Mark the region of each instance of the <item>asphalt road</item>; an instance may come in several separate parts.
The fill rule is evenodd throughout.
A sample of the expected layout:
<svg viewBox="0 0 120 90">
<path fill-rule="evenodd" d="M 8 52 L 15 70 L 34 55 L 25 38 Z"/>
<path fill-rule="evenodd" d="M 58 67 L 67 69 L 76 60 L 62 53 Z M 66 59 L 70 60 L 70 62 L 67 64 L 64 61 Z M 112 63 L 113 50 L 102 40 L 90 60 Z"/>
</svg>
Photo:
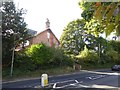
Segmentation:
<svg viewBox="0 0 120 90">
<path fill-rule="evenodd" d="M 82 70 L 82 71 L 76 73 L 63 75 L 55 76 L 50 76 L 49 79 L 49 85 L 51 89 L 51 87 L 54 88 L 71 88 L 69 87 L 76 88 L 102 88 L 115 89 L 119 88 L 120 84 L 120 73 L 109 70 L 105 70 L 91 71 Z M 2 86 L 3 90 L 5 88 L 41 88 L 40 83 L 41 85 L 41 79 L 33 79 L 29 80 L 25 80 L 12 82 L 4 82 L 3 81 Z"/>
</svg>

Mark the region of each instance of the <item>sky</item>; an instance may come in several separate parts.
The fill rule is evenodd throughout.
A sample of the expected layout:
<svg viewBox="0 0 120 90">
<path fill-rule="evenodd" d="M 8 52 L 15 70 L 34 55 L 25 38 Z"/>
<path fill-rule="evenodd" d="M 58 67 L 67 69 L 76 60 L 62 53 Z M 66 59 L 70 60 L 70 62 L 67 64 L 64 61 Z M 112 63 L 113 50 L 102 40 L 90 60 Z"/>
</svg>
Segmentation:
<svg viewBox="0 0 120 90">
<path fill-rule="evenodd" d="M 23 8 L 27 10 L 27 12 L 25 16 L 23 17 L 25 17 L 25 21 L 28 25 L 27 24 L 27 28 L 34 30 L 36 30 L 38 33 L 45 30 L 46 29 L 45 26 L 46 18 L 48 18 L 50 22 L 50 28 L 59 40 L 60 38 L 60 37 L 63 31 L 64 27 L 66 27 L 67 24 L 71 21 L 75 20 L 79 18 L 81 18 L 82 9 L 80 8 L 78 4 L 79 0 L 14 0 L 15 4 L 16 4 L 17 8 Z"/>
</svg>

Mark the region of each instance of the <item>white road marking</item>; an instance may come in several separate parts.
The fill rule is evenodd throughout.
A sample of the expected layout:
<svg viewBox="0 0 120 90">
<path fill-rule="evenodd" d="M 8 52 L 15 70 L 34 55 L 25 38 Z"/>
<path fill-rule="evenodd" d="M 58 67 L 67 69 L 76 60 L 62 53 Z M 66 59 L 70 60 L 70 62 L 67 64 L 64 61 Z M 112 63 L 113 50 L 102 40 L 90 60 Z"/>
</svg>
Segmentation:
<svg viewBox="0 0 120 90">
<path fill-rule="evenodd" d="M 111 73 L 103 72 L 91 71 L 83 70 L 81 71 L 92 73 L 100 74 L 111 75 L 120 75 L 120 73 L 115 72 Z"/>
<path fill-rule="evenodd" d="M 85 77 L 91 80 L 99 79 L 100 78 L 104 78 L 106 76 L 104 75 L 97 75 L 93 76 Z"/>
<path fill-rule="evenodd" d="M 71 84 L 69 85 L 75 86 L 75 84 Z"/>
<path fill-rule="evenodd" d="M 86 85 L 79 84 L 80 87 L 90 88 L 90 86 L 86 86 Z"/>
<path fill-rule="evenodd" d="M 94 76 L 88 76 L 90 77 L 85 77 L 92 80 Z"/>
<path fill-rule="evenodd" d="M 57 83 L 56 82 L 53 86 L 53 88 L 56 88 Z"/>
<path fill-rule="evenodd" d="M 58 83 L 65 83 L 65 82 L 76 81 L 74 80 L 68 80 L 60 82 L 55 82 Z"/>
<path fill-rule="evenodd" d="M 95 88 L 119 88 L 117 87 L 109 86 L 105 85 L 93 85 L 90 87 Z"/>
<path fill-rule="evenodd" d="M 76 83 L 80 83 L 76 80 L 75 81 Z"/>
<path fill-rule="evenodd" d="M 62 88 L 72 85 L 76 85 L 74 84 L 80 83 L 76 80 L 69 80 L 65 81 L 59 82 L 54 83 L 53 88 Z M 75 81 L 75 83 L 67 84 L 69 85 L 64 85 L 60 87 L 56 87 L 56 85 L 60 83 L 64 83 L 71 82 L 71 81 Z"/>
</svg>

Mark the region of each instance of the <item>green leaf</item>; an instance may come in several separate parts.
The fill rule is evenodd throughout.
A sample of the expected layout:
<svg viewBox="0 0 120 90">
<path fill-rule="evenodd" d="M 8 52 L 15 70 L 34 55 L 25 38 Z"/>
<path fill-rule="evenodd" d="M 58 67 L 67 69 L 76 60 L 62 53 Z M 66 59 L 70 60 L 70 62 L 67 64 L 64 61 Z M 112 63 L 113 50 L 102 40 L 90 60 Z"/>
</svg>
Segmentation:
<svg viewBox="0 0 120 90">
<path fill-rule="evenodd" d="M 115 27 L 114 23 L 109 23 L 111 24 L 107 25 L 107 27 L 105 31 L 106 33 L 106 37 L 110 35 L 111 33 L 112 32 L 113 32 Z"/>
<path fill-rule="evenodd" d="M 106 18 L 106 23 L 109 23 L 111 18 L 112 18 L 114 12 L 116 7 L 115 4 L 111 5 L 111 7 L 112 7 L 106 15 L 107 19 Z"/>
<path fill-rule="evenodd" d="M 103 7 L 101 6 L 99 6 L 95 13 L 95 18 L 99 20 L 99 22 L 102 18 L 102 13 L 101 12 Z"/>
<path fill-rule="evenodd" d="M 120 36 L 120 24 L 119 24 L 116 29 L 116 35 L 119 36 Z"/>
</svg>

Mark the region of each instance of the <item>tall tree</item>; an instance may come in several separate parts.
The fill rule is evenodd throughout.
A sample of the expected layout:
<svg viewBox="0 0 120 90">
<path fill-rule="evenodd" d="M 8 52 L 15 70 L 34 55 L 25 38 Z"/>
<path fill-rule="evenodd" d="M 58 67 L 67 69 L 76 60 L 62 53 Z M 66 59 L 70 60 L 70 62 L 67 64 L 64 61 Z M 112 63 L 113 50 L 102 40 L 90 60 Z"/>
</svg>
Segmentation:
<svg viewBox="0 0 120 90">
<path fill-rule="evenodd" d="M 99 38 L 97 38 L 93 35 L 89 33 L 88 34 L 88 30 L 84 28 L 85 22 L 85 20 L 82 20 L 79 19 L 75 20 L 69 23 L 65 29 L 64 30 L 62 35 L 60 39 L 61 45 L 61 47 L 67 52 L 65 53 L 77 55 L 79 52 L 83 50 L 85 45 L 89 48 L 88 49 L 96 50 L 96 51 L 99 49 L 96 49 L 101 42 L 99 42 L 99 39 L 104 39 L 102 38 L 97 39 Z M 103 43 L 100 45 L 103 46 Z"/>
<path fill-rule="evenodd" d="M 17 46 L 20 43 L 24 41 L 22 40 L 25 40 L 28 35 L 26 27 L 27 24 L 24 21 L 23 15 L 25 14 L 25 10 L 21 9 L 17 9 L 15 6 L 14 2 L 9 1 L 7 2 L 2 2 L 1 10 L 2 12 L 2 50 L 3 48 L 2 53 L 2 58 L 3 64 L 8 63 L 12 62 L 11 61 L 12 52 L 13 48 Z"/>
</svg>

